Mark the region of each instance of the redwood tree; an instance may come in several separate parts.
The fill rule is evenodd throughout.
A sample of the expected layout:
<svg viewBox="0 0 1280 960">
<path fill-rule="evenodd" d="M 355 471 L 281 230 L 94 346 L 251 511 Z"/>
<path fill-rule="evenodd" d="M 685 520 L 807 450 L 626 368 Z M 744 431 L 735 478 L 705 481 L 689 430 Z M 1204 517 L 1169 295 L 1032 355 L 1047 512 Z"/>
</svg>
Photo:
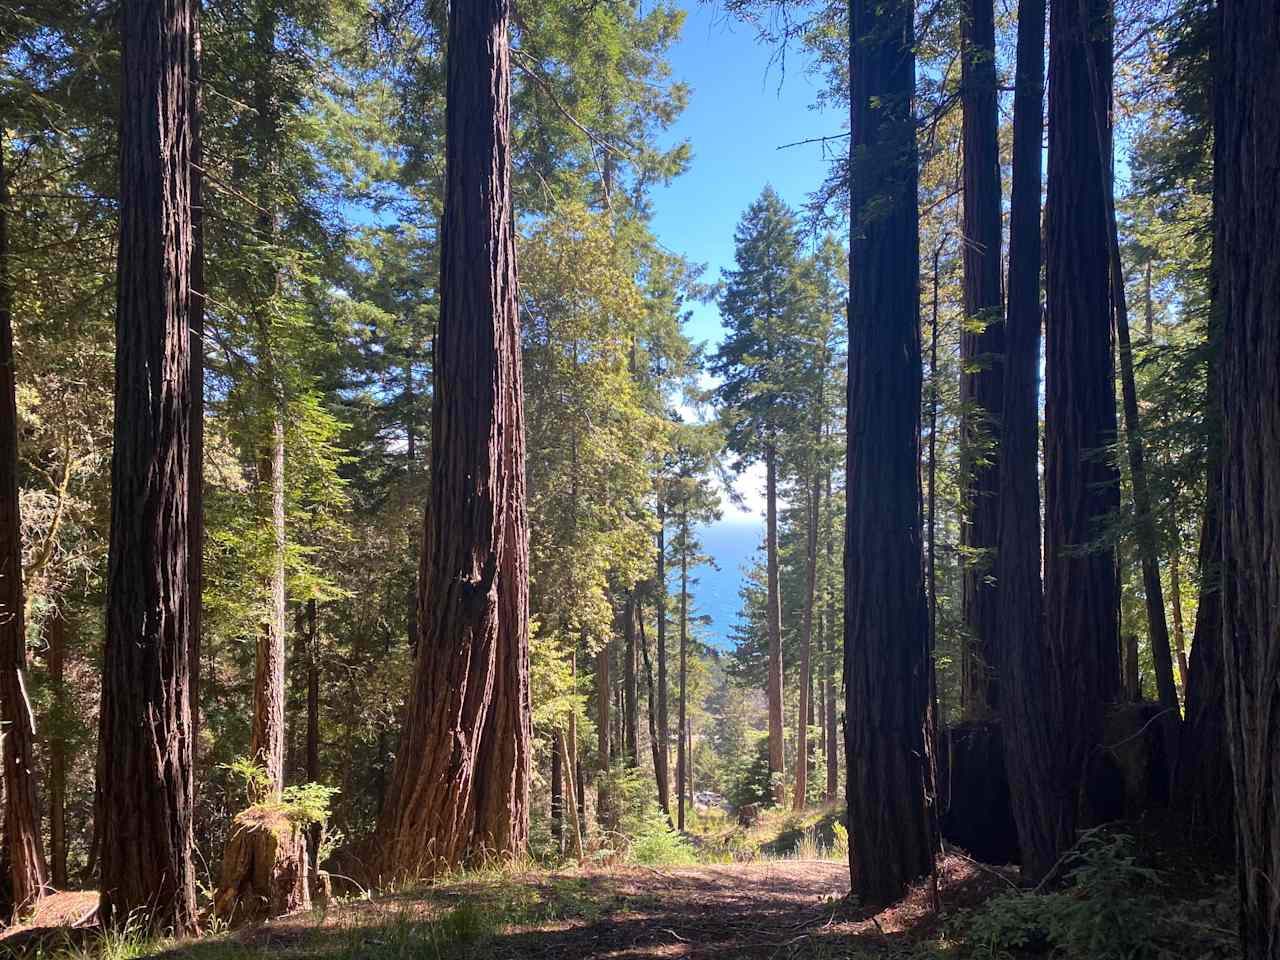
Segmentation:
<svg viewBox="0 0 1280 960">
<path fill-rule="evenodd" d="M 1050 700 L 1055 727 L 1055 758 L 1061 765 L 1055 795 L 1065 797 L 1079 793 L 1089 759 L 1100 740 L 1104 707 L 1119 691 L 1119 589 L 1114 548 L 1101 539 L 1103 521 L 1119 507 L 1118 469 L 1105 450 L 1116 437 L 1116 410 L 1112 353 L 1109 186 L 1093 172 L 1110 166 L 1109 156 L 1100 154 L 1099 123 L 1107 130 L 1112 86 L 1112 48 L 1109 0 L 1086 0 L 1082 3 L 1060 3 L 1050 6 L 1048 171 L 1045 222 L 1046 313 L 1045 320 L 1045 637 L 1051 664 Z M 1075 834 L 1070 804 L 1063 804 L 1057 829 L 1067 838 Z"/>
<path fill-rule="evenodd" d="M 1037 881 L 1049 872 L 1073 839 L 1070 827 L 1075 819 L 1063 812 L 1072 802 L 1056 794 L 1051 714 L 1047 700 L 1050 659 L 1044 642 L 1042 609 L 1038 410 L 1041 311 L 1041 191 L 1044 75 L 1045 0 L 1019 0 L 1018 15 L 1005 352 L 1000 434 L 998 539 L 994 565 L 997 593 L 996 665 L 1002 685 L 999 702 L 1006 767 L 1025 878 Z"/>
<path fill-rule="evenodd" d="M 22 567 L 22 550 L 17 473 L 18 445 L 15 363 L 12 325 L 8 238 L 9 191 L 6 176 L 3 130 L 0 126 L 0 720 L 3 724 L 4 822 L 7 855 L 15 910 L 21 912 L 38 900 L 49 877 L 43 850 L 32 760 L 34 733 L 32 710 L 25 683 L 26 651 Z"/>
<path fill-rule="evenodd" d="M 447 64 L 445 205 L 441 234 L 441 304 L 435 343 L 430 497 L 426 516 L 418 595 L 419 640 L 408 707 L 391 786 L 382 815 L 383 866 L 391 875 L 423 875 L 461 863 L 475 841 L 494 852 L 518 852 L 527 836 L 529 744 L 527 538 L 525 506 L 523 413 L 510 152 L 510 0 L 479 0 L 450 6 Z"/>
<path fill-rule="evenodd" d="M 1251 960 L 1280 958 L 1280 715 L 1280 252 L 1275 241 L 1280 232 L 1280 61 L 1280 8 L 1271 0 L 1238 0 L 1220 4 L 1214 140 L 1215 258 L 1219 315 L 1222 326 L 1222 376 L 1223 444 L 1222 479 L 1223 636 L 1227 726 L 1235 789 L 1235 814 L 1244 955 Z"/>
<path fill-rule="evenodd" d="M 184 934 L 196 923 L 192 838 L 192 758 L 189 680 L 188 486 L 190 409 L 189 298 L 192 231 L 189 192 L 192 1 L 188 0 L 125 0 L 120 11 L 122 50 L 115 413 L 105 651 L 100 726 L 99 815 L 102 911 L 105 922 L 123 924 L 138 910 L 154 925 Z"/>
<path fill-rule="evenodd" d="M 937 843 L 926 801 L 930 788 L 926 752 L 930 745 L 928 627 L 922 570 L 921 493 L 918 471 L 922 373 L 919 319 L 918 170 L 913 109 L 915 72 L 913 10 L 909 0 L 853 0 L 850 6 L 851 146 L 851 214 L 847 473 L 844 634 L 847 778 L 852 889 L 866 904 L 892 903 L 931 868 Z"/>
<path fill-rule="evenodd" d="M 1002 408 L 1002 360 L 1005 344 L 1001 283 L 1001 187 L 999 158 L 994 6 L 992 0 L 967 0 L 963 15 L 962 51 L 963 273 L 965 323 L 961 333 L 962 473 L 964 517 L 961 533 L 964 560 L 962 612 L 966 633 L 961 653 L 961 697 L 965 716 L 980 719 L 998 706 L 993 646 L 998 625 L 996 590 L 990 567 L 996 542 L 999 513 L 999 446 L 995 432 Z"/>
</svg>

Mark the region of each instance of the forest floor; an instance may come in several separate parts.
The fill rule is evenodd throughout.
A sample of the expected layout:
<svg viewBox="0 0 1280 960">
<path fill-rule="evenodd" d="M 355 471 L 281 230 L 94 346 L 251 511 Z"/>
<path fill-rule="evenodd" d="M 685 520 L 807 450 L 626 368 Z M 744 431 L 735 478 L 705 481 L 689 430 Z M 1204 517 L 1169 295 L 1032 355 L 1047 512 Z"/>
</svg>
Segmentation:
<svg viewBox="0 0 1280 960">
<path fill-rule="evenodd" d="M 833 808 L 817 808 L 798 814 L 772 812 L 748 829 L 707 817 L 679 852 L 685 858 L 660 866 L 608 864 L 565 868 L 511 867 L 466 873 L 423 886 L 339 897 L 323 908 L 239 930 L 214 930 L 195 940 L 156 942 L 133 930 L 68 929 L 92 915 L 94 893 L 65 893 L 46 901 L 42 927 L 12 928 L 0 936 L 0 957 L 20 956 L 27 960 L 570 960 L 669 958 L 747 958 L 751 960 L 1011 960 L 1240 960 L 1235 931 L 1237 904 L 1234 877 L 1199 853 L 1143 830 L 1100 828 L 1086 833 L 1062 882 L 1045 891 L 1018 890 L 1016 868 L 985 866 L 950 848 L 938 860 L 939 911 L 933 908 L 931 884 L 925 881 L 888 910 L 868 910 L 848 895 L 850 875 Z"/>
<path fill-rule="evenodd" d="M 905 956 L 926 943 L 945 940 L 944 920 L 930 910 L 928 889 L 922 887 L 897 906 L 882 912 L 860 910 L 847 899 L 849 880 L 847 862 L 811 860 L 774 860 L 674 868 L 610 867 L 559 873 L 506 874 L 492 879 L 463 881 L 330 907 L 329 911 L 286 918 L 251 929 L 174 945 L 155 956 L 171 960 L 355 960 L 396 960 L 483 957 L 487 960 L 585 958 L 811 958 Z M 974 905 L 1005 884 L 1003 879 L 953 855 L 942 860 L 941 893 L 949 909 Z"/>
</svg>

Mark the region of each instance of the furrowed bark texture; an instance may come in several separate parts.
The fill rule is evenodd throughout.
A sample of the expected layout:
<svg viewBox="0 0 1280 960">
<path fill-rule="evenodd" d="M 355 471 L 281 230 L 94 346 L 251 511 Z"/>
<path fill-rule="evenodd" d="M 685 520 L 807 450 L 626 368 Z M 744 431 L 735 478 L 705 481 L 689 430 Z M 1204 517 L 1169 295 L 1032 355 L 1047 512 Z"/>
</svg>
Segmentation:
<svg viewBox="0 0 1280 960">
<path fill-rule="evenodd" d="M 480 846 L 502 854 L 501 843 L 520 845 L 527 834 L 527 605 L 523 414 L 519 368 L 515 241 L 511 201 L 509 132 L 510 78 L 508 0 L 488 0 L 450 7 L 447 70 L 446 202 L 442 227 L 441 310 L 435 348 L 431 494 L 425 525 L 418 599 L 419 644 L 406 719 L 382 822 L 384 870 L 397 877 L 428 875 L 463 862 L 475 838 Z"/>
<path fill-rule="evenodd" d="M 1005 341 L 1001 279 L 1001 245 L 1002 237 L 994 15 L 993 0 L 966 0 L 962 56 L 963 258 L 965 323 L 961 338 L 962 465 L 964 520 L 960 528 L 964 558 L 962 613 L 966 634 L 961 657 L 961 694 L 963 711 L 969 719 L 981 719 L 998 706 L 994 643 L 998 624 L 996 588 L 990 573 L 999 519 L 999 466 L 998 423 L 1002 410 L 1003 357 Z"/>
<path fill-rule="evenodd" d="M 18 478 L 18 436 L 15 364 L 11 306 L 12 302 L 8 241 L 9 191 L 4 159 L 4 136 L 0 127 L 0 721 L 3 725 L 4 813 L 6 849 L 15 913 L 21 914 L 41 897 L 48 878 L 40 828 L 33 763 L 34 722 L 25 683 L 26 649 Z"/>
<path fill-rule="evenodd" d="M 1073 840 L 1074 800 L 1057 792 L 1048 686 L 1051 658 L 1044 641 L 1040 546 L 1041 542 L 1038 464 L 1038 377 L 1041 319 L 1040 287 L 1041 237 L 1040 215 L 1044 81 L 1045 0 L 1019 0 L 1013 155 L 1003 401 L 1000 428 L 1000 515 L 995 570 L 998 600 L 997 665 L 1002 685 L 1000 711 L 1006 768 L 1024 872 L 1035 883 L 1046 875 Z"/>
<path fill-rule="evenodd" d="M 911 3 L 852 0 L 850 21 L 851 77 L 852 82 L 850 316 L 844 642 L 851 876 L 853 890 L 869 905 L 896 901 L 913 881 L 929 873 L 937 844 L 926 809 L 929 699 L 928 628 L 923 579 L 920 478 L 918 474 L 921 388 L 921 352 L 919 322 L 918 173 L 912 106 L 914 83 L 913 20 Z"/>
<path fill-rule="evenodd" d="M 102 915 L 106 923 L 123 924 L 138 910 L 155 926 L 185 933 L 195 928 L 195 889 L 192 859 L 192 797 L 188 543 L 190 392 L 189 289 L 192 235 L 189 189 L 192 3 L 188 0 L 128 0 L 121 6 L 122 70 L 120 137 L 120 209 L 117 287 L 115 421 L 112 466 L 112 504 L 100 737 L 100 828 Z"/>
<path fill-rule="evenodd" d="M 1097 542 L 1104 519 L 1119 506 L 1119 473 L 1104 448 L 1116 439 L 1116 413 L 1112 351 L 1109 223 L 1104 183 L 1093 172 L 1109 167 L 1110 159 L 1099 154 L 1098 117 L 1109 117 L 1112 50 L 1108 0 L 1053 4 L 1050 9 L 1048 179 L 1045 218 L 1046 307 L 1045 330 L 1045 628 L 1050 667 L 1049 699 L 1057 733 L 1056 760 L 1061 764 L 1054 793 L 1064 799 L 1081 791 L 1088 762 L 1101 737 L 1104 706 L 1118 698 L 1121 675 L 1118 612 L 1119 589 L 1114 548 Z M 1058 828 L 1065 837 L 1074 835 L 1074 825 L 1063 822 Z M 1091 76 L 1091 63 L 1101 74 Z"/>
<path fill-rule="evenodd" d="M 1280 233 L 1280 69 L 1280 7 L 1271 0 L 1238 0 L 1218 6 L 1219 40 L 1215 114 L 1215 251 L 1223 347 L 1221 388 L 1224 434 L 1222 485 L 1223 635 L 1227 729 L 1234 778 L 1237 860 L 1241 897 L 1241 930 L 1245 956 L 1251 960 L 1280 958 L 1280 251 L 1275 242 Z"/>
</svg>

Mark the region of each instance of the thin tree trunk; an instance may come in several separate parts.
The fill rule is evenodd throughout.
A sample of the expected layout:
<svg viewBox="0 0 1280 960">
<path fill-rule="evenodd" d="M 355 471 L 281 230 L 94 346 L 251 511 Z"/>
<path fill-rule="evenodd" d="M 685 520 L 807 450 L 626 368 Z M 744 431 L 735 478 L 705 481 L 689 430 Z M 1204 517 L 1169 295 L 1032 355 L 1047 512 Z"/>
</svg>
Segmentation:
<svg viewBox="0 0 1280 960">
<path fill-rule="evenodd" d="M 187 566 L 191 411 L 189 302 L 192 229 L 189 196 L 192 3 L 188 0 L 129 0 L 121 6 L 122 65 L 115 415 L 106 628 L 100 731 L 99 793 L 102 912 L 104 922 L 123 926 L 141 912 L 153 925 L 182 935 L 196 928 L 195 887 L 192 860 L 192 760 L 190 694 L 190 598 Z"/>
<path fill-rule="evenodd" d="M 614 827 L 609 788 L 611 744 L 611 686 L 610 673 L 611 643 L 606 642 L 597 653 L 595 672 L 597 707 L 597 819 L 602 829 L 608 830 Z"/>
<path fill-rule="evenodd" d="M 32 766 L 34 719 L 25 686 L 26 648 L 23 590 L 21 528 L 17 475 L 18 445 L 15 361 L 11 311 L 12 299 L 8 242 L 9 190 L 5 161 L 4 131 L 0 128 L 0 719 L 3 723 L 2 748 L 5 786 L 5 835 L 15 914 L 23 913 L 41 898 L 49 876 L 43 853 L 36 793 L 35 771 Z"/>
<path fill-rule="evenodd" d="M 1280 98 L 1280 61 L 1275 52 L 1280 33 L 1280 7 L 1272 0 L 1239 0 L 1218 6 L 1218 50 L 1216 55 L 1214 153 L 1215 241 L 1223 363 L 1219 394 L 1223 409 L 1222 512 L 1222 590 L 1227 732 L 1234 779 L 1243 956 L 1248 960 L 1280 959 L 1280 620 L 1280 251 L 1275 242 L 1280 230 L 1280 127 L 1275 120 Z"/>
<path fill-rule="evenodd" d="M 652 759 L 656 770 L 659 764 L 660 754 L 658 730 L 655 714 L 655 687 L 653 667 L 649 652 L 644 624 L 643 610 L 638 608 L 638 618 L 640 647 L 644 661 L 647 686 L 647 698 L 648 708 L 647 712 Z M 669 825 L 671 821 L 668 809 L 662 808 Z M 662 799 L 659 795 L 659 802 L 661 807 Z"/>
<path fill-rule="evenodd" d="M 777 514 L 777 466 L 775 450 L 770 446 L 766 452 L 766 546 L 767 592 L 766 612 L 768 643 L 767 680 L 768 738 L 768 758 L 774 803 L 781 804 L 784 800 L 784 745 L 781 636 L 781 613 L 779 589 Z"/>
<path fill-rule="evenodd" d="M 306 780 L 312 783 L 320 783 L 320 657 L 317 620 L 317 604 L 315 598 L 309 598 L 306 604 L 307 698 L 306 753 Z M 320 865 L 318 855 L 322 834 L 322 825 L 318 823 L 309 828 L 309 861 L 318 869 Z"/>
<path fill-rule="evenodd" d="M 67 873 L 66 800 L 67 746 L 63 731 L 69 720 L 69 706 L 65 681 L 68 623 L 64 610 L 54 609 L 47 621 L 47 669 L 54 716 L 50 724 L 48 745 L 49 771 L 48 785 L 49 800 L 50 864 L 53 889 L 66 890 L 68 885 Z"/>
<path fill-rule="evenodd" d="M 826 799 L 829 803 L 835 801 L 838 795 L 839 759 L 837 732 L 837 702 L 836 657 L 838 650 L 836 625 L 835 592 L 828 588 L 824 611 L 824 631 L 827 637 L 827 651 L 825 667 L 825 679 L 829 693 L 827 700 L 824 722 L 825 730 L 827 770 Z M 825 547 L 827 570 L 834 569 L 834 531 L 828 531 Z M 832 501 L 831 474 L 828 469 L 825 481 L 825 498 L 829 514 Z"/>
<path fill-rule="evenodd" d="M 623 610 L 625 642 L 624 657 L 624 705 L 626 756 L 627 765 L 632 768 L 637 768 L 639 763 L 638 728 L 638 686 L 636 664 L 636 626 L 637 602 L 634 590 L 628 591 Z"/>
<path fill-rule="evenodd" d="M 932 261 L 932 280 L 930 358 L 930 416 L 928 449 L 927 504 L 928 519 L 926 531 L 928 564 L 927 577 L 929 612 L 929 633 L 932 643 L 936 643 L 938 605 L 936 540 L 937 480 L 937 427 L 940 393 L 938 370 L 940 259 L 945 243 L 945 236 L 934 249 Z M 982 697 L 982 704 L 986 707 L 985 684 L 979 684 L 977 693 Z M 972 638 L 966 638 L 966 651 Z M 962 678 L 962 700 L 965 683 Z"/>
<path fill-rule="evenodd" d="M 564 770 L 560 747 L 560 737 L 558 733 L 554 736 L 551 754 L 550 797 L 550 829 L 552 838 L 556 841 L 560 855 L 565 853 L 564 808 L 564 790 L 563 786 Z"/>
<path fill-rule="evenodd" d="M 285 573 L 286 529 L 285 498 L 285 395 L 276 359 L 276 345 L 267 301 L 277 293 L 280 272 L 272 256 L 266 256 L 256 292 L 261 299 L 256 308 L 256 350 L 261 404 L 270 424 L 270 435 L 259 462 L 258 481 L 261 496 L 267 501 L 267 523 L 273 535 L 268 575 L 266 620 L 257 640 L 253 717 L 250 735 L 250 757 L 265 771 L 266 781 L 257 792 L 251 790 L 250 803 L 263 802 L 283 789 L 285 742 L 285 672 L 286 596 Z M 276 94 L 269 64 L 274 53 L 278 13 L 273 5 L 262 0 L 254 33 L 255 53 L 259 60 L 259 72 L 253 83 L 257 162 L 263 179 L 258 194 L 257 240 L 268 247 L 277 239 L 275 205 L 269 180 L 275 165 L 275 144 L 280 135 L 277 119 Z"/>
<path fill-rule="evenodd" d="M 998 421 L 1002 408 L 1004 325 L 1001 283 L 1001 189 L 999 157 L 994 3 L 990 0 L 966 0 L 963 16 L 962 57 L 963 257 L 965 322 L 960 341 L 961 364 L 963 521 L 961 527 L 963 562 L 962 617 L 966 631 L 961 651 L 961 698 L 963 713 L 970 719 L 984 718 L 999 706 L 993 654 L 997 624 L 995 585 L 990 574 L 999 517 Z"/>
<path fill-rule="evenodd" d="M 1145 465 L 1145 456 L 1138 411 L 1136 385 L 1123 274 L 1108 176 L 1106 187 L 1107 203 L 1111 225 L 1111 267 L 1113 278 L 1113 302 L 1119 347 L 1126 443 L 1133 497 L 1149 635 L 1160 703 L 1167 710 L 1174 729 L 1180 720 L 1180 709 L 1158 559 L 1158 544 Z"/>
<path fill-rule="evenodd" d="M 687 508 L 680 513 L 681 544 L 680 551 L 680 600 L 679 655 L 678 728 L 677 770 L 677 786 L 678 806 L 677 829 L 684 831 L 686 827 L 686 786 L 688 765 L 687 744 L 687 717 L 686 708 L 688 597 L 688 546 L 689 528 Z"/>
<path fill-rule="evenodd" d="M 658 726 L 657 759 L 655 770 L 660 806 L 671 820 L 669 761 L 669 718 L 666 631 L 666 611 L 667 589 L 665 529 L 665 504 L 660 490 L 657 507 L 659 528 L 657 536 L 656 617 L 658 684 L 657 716 Z"/>
<path fill-rule="evenodd" d="M 912 102 L 915 84 L 913 9 L 908 1 L 852 0 L 850 8 L 851 147 L 851 212 L 845 588 L 845 729 L 852 890 L 867 905 L 894 903 L 914 881 L 930 872 L 938 842 L 925 808 L 932 791 L 926 758 L 931 748 L 928 668 L 928 622 L 924 587 L 919 464 L 921 381 L 919 310 L 918 163 Z"/>
<path fill-rule="evenodd" d="M 807 804 L 809 751 L 808 729 L 811 721 L 812 705 L 811 689 L 812 685 L 811 653 L 817 572 L 817 536 L 821 481 L 815 471 L 810 494 L 806 550 L 806 591 L 802 630 L 802 642 L 800 662 L 800 702 L 798 710 L 795 788 L 793 798 L 793 809 L 801 811 Z"/>
<path fill-rule="evenodd" d="M 528 696 L 512 678 L 527 672 L 527 616 L 511 616 L 527 606 L 527 583 L 518 582 L 523 565 L 523 436 L 509 130 L 510 95 L 509 0 L 450 6 L 446 89 L 447 127 L 445 210 L 441 233 L 441 306 L 435 346 L 430 502 L 425 525 L 418 601 L 420 638 L 404 729 L 381 825 L 384 869 L 390 876 L 425 876 L 462 863 L 477 824 L 485 834 L 498 826 L 486 815 L 477 820 L 477 779 L 482 795 L 503 791 L 503 798 L 484 805 L 487 812 L 527 796 L 527 783 L 502 783 L 487 771 L 500 762 L 517 781 L 527 754 L 518 743 L 486 743 L 484 738 L 493 702 L 516 741 L 526 733 Z M 527 832 L 527 806 L 506 811 L 513 843 Z M 477 778 L 477 760 L 484 752 L 486 773 Z"/>
<path fill-rule="evenodd" d="M 577 861 L 581 861 L 583 856 L 583 846 L 578 805 L 571 801 L 563 806 L 568 810 L 568 847 Z M 564 732 L 558 729 L 556 735 L 557 744 L 565 779 L 565 794 L 571 798 L 575 795 L 574 777 L 573 773 L 575 765 L 570 755 Z"/>
</svg>

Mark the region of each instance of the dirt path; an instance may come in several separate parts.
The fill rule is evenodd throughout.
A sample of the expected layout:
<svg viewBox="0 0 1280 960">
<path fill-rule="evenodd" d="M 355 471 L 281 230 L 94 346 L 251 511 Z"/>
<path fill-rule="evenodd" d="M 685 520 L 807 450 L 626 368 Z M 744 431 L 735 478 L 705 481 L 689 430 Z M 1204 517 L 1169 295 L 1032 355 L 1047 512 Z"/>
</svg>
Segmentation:
<svg viewBox="0 0 1280 960">
<path fill-rule="evenodd" d="M 848 901 L 848 867 L 842 862 L 777 860 L 684 868 L 612 867 L 553 874 L 537 873 L 453 884 L 336 908 L 320 921 L 313 917 L 288 918 L 255 930 L 180 947 L 164 956 L 192 960 L 219 960 L 232 956 L 249 960 L 327 960 L 331 958 L 480 958 L 486 960 L 641 960 L 645 958 L 813 958 L 901 956 L 903 950 L 938 935 L 942 921 L 929 908 L 927 891 L 922 887 L 889 911 L 867 911 Z M 967 905 L 990 894 L 1000 881 L 951 856 L 943 861 L 942 894 L 949 908 Z M 473 942 L 452 940 L 472 922 L 478 916 L 485 931 Z M 415 938 L 437 944 L 428 951 L 411 946 Z"/>
<path fill-rule="evenodd" d="M 499 957 L 563 957 L 620 958 L 773 956 L 806 939 L 815 930 L 833 921 L 849 888 L 848 867 L 842 863 L 775 861 L 663 870 L 630 868 L 602 871 L 589 877 L 602 889 L 608 889 L 619 901 L 615 909 L 588 919 L 572 919 L 518 929 L 503 937 L 493 955 Z"/>
</svg>

